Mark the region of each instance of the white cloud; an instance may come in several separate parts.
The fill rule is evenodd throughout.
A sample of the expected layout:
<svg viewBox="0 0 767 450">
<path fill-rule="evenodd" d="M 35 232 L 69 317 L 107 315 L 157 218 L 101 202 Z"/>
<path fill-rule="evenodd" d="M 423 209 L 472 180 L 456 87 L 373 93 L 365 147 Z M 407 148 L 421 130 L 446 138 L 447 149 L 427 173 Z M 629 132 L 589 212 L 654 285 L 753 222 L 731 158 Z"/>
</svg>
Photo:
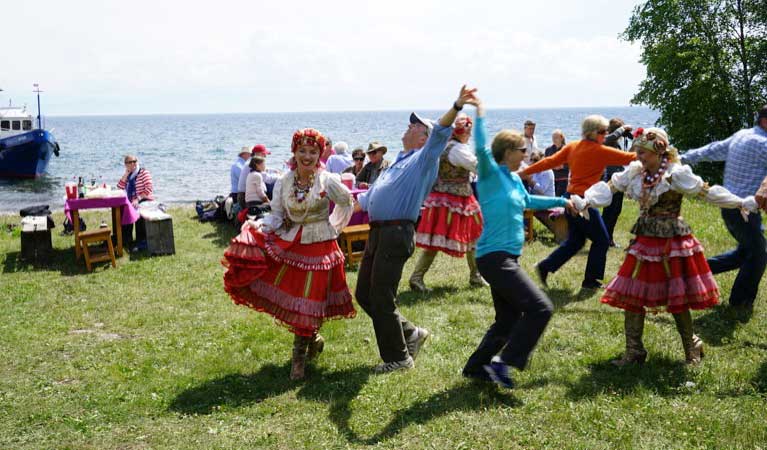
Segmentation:
<svg viewBox="0 0 767 450">
<path fill-rule="evenodd" d="M 48 114 L 172 112 L 223 112 L 425 108 L 445 106 L 463 81 L 479 87 L 487 105 L 513 107 L 626 105 L 645 72 L 638 63 L 639 49 L 617 39 L 629 18 L 632 4 L 629 0 L 580 2 L 543 0 L 531 5 L 497 1 L 477 3 L 391 0 L 387 2 L 309 1 L 255 2 L 224 0 L 202 6 L 179 0 L 155 1 L 142 0 L 126 3 L 75 0 L 67 2 L 45 0 L 32 5 L 15 2 L 3 6 L 7 17 L 15 17 L 4 33 L 25 37 L 25 45 L 10 49 L 0 68 L 0 88 L 17 100 L 31 103 L 30 84 L 40 82 L 45 91 Z M 601 19 L 595 12 L 604 12 L 610 20 Z"/>
</svg>

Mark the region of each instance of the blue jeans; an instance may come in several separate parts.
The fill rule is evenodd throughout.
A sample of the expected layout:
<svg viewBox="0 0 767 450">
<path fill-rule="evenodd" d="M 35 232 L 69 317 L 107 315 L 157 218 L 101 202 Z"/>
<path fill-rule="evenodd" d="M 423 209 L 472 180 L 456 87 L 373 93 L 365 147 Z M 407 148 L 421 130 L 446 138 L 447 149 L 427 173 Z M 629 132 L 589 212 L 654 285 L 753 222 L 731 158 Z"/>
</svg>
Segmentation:
<svg viewBox="0 0 767 450">
<path fill-rule="evenodd" d="M 584 282 L 595 282 L 604 278 L 604 274 L 606 262 L 606 255 L 609 248 L 610 237 L 598 210 L 594 208 L 587 208 L 591 219 L 587 220 L 581 216 L 574 217 L 569 214 L 565 214 L 568 224 L 568 237 L 561 245 L 538 265 L 547 272 L 555 272 L 579 251 L 585 244 L 587 238 L 592 241 L 585 271 Z M 569 198 L 569 193 L 563 197 Z"/>
<path fill-rule="evenodd" d="M 737 306 L 747 306 L 752 305 L 757 295 L 759 283 L 765 271 L 767 264 L 767 244 L 763 233 L 761 217 L 759 212 L 749 214 L 747 223 L 744 221 L 738 209 L 722 209 L 721 214 L 728 230 L 738 243 L 737 249 L 709 258 L 708 262 L 713 274 L 740 269 L 733 284 L 729 300 L 730 305 Z"/>
</svg>

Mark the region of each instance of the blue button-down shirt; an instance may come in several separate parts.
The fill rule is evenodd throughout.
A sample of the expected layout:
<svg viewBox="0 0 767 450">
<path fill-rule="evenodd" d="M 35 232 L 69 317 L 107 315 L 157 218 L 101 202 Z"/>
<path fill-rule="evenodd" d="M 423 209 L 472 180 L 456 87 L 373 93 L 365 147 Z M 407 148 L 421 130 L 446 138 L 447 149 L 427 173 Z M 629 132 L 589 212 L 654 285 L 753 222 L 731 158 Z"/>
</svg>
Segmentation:
<svg viewBox="0 0 767 450">
<path fill-rule="evenodd" d="M 235 162 L 232 165 L 230 169 L 230 178 L 231 188 L 230 192 L 235 193 L 244 192 L 239 189 L 238 185 L 241 172 L 246 160 L 240 157 L 239 156 Z"/>
<path fill-rule="evenodd" d="M 436 180 L 439 166 L 439 158 L 447 143 L 452 133 L 452 127 L 443 127 L 436 123 L 423 149 L 400 154 L 395 162 L 388 167 L 378 178 L 368 191 L 359 195 L 358 200 L 363 210 L 367 210 L 371 221 L 392 220 L 416 220 L 423 202 Z"/>
<path fill-rule="evenodd" d="M 524 209 L 546 209 L 559 206 L 564 206 L 566 202 L 565 198 L 529 195 L 518 175 L 510 172 L 506 165 L 500 165 L 494 160 L 490 149 L 486 148 L 487 139 L 484 118 L 478 116 L 474 126 L 475 148 L 478 161 L 478 180 L 477 187 L 479 201 L 484 221 L 482 233 L 477 243 L 476 257 L 480 257 L 491 252 L 502 251 L 515 255 L 521 255 L 524 242 Z"/>
<path fill-rule="evenodd" d="M 758 126 L 752 128 L 739 131 L 726 140 L 714 142 L 702 147 L 684 153 L 681 157 L 683 163 L 693 165 L 702 161 L 725 161 L 724 182 L 724 187 L 734 194 L 743 197 L 754 195 L 767 173 L 767 131 Z"/>
</svg>

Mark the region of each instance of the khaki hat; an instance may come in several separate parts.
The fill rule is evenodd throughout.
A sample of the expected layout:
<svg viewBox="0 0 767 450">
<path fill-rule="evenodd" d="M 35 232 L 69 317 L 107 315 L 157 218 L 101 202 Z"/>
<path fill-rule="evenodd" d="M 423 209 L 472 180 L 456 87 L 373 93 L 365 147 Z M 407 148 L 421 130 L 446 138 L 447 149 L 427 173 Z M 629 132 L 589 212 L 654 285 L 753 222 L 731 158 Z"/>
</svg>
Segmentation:
<svg viewBox="0 0 767 450">
<path fill-rule="evenodd" d="M 249 157 L 251 153 L 250 147 L 245 146 L 243 147 L 242 147 L 238 154 L 239 155 L 247 154 Z"/>
<path fill-rule="evenodd" d="M 383 145 L 376 141 L 369 143 L 368 150 L 367 148 L 366 153 L 369 153 L 377 151 L 381 150 L 384 155 L 387 151 L 387 147 Z"/>
</svg>

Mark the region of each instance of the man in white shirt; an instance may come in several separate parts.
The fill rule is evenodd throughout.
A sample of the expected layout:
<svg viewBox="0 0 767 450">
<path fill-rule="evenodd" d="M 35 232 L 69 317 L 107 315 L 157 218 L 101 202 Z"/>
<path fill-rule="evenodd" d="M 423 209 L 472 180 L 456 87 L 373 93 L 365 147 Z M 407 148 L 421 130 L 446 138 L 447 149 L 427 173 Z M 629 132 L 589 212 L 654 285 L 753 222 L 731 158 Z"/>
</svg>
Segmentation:
<svg viewBox="0 0 767 450">
<path fill-rule="evenodd" d="M 526 150 L 525 155 L 523 160 L 526 164 L 530 164 L 530 157 L 533 151 L 537 150 L 537 144 L 536 139 L 534 134 L 536 126 L 535 122 L 529 119 L 524 122 L 524 137 L 526 146 Z"/>
</svg>

